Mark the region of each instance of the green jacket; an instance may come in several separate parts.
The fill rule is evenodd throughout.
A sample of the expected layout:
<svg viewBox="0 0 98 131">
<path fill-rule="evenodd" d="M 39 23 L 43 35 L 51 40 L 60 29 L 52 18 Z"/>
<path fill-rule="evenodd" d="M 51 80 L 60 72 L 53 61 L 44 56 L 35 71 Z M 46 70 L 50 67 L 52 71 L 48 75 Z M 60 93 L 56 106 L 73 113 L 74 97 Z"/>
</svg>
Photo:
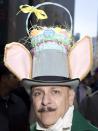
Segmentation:
<svg viewBox="0 0 98 131">
<path fill-rule="evenodd" d="M 95 127 L 88 122 L 79 112 L 75 110 L 73 116 L 72 127 L 71 131 L 98 131 L 98 128 Z M 35 123 L 31 125 L 31 130 L 29 131 L 37 131 L 36 128 L 36 127 Z"/>
</svg>

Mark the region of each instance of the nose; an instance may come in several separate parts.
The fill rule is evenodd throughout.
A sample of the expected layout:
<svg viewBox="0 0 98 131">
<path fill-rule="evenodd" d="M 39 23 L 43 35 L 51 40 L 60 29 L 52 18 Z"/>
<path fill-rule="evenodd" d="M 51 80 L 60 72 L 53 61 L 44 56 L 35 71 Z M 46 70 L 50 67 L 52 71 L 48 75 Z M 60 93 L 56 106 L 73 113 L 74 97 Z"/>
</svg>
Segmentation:
<svg viewBox="0 0 98 131">
<path fill-rule="evenodd" d="M 51 99 L 49 95 L 50 94 L 44 94 L 42 100 L 42 105 L 46 106 L 51 103 Z"/>
</svg>

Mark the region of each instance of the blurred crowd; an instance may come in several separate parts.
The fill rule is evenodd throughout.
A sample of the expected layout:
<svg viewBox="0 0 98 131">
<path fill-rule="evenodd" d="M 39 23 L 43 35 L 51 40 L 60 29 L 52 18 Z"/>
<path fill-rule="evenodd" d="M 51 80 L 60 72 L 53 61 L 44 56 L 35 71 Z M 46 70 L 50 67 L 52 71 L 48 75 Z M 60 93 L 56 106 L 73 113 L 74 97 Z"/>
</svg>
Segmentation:
<svg viewBox="0 0 98 131">
<path fill-rule="evenodd" d="M 90 72 L 86 77 L 84 77 L 86 78 L 82 80 L 76 91 L 77 108 L 78 108 L 81 113 L 82 113 L 84 117 L 94 125 L 98 127 L 98 105 L 97 107 L 98 101 L 98 68 L 96 68 L 93 75 L 92 76 Z"/>
<path fill-rule="evenodd" d="M 30 127 L 29 122 L 30 103 L 30 100 L 28 95 L 23 87 L 21 87 L 20 83 L 17 77 L 10 72 L 12 71 L 10 71 L 5 67 L 3 63 L 1 63 L 0 66 L 0 131 L 27 131 L 31 130 L 28 128 Z"/>
</svg>

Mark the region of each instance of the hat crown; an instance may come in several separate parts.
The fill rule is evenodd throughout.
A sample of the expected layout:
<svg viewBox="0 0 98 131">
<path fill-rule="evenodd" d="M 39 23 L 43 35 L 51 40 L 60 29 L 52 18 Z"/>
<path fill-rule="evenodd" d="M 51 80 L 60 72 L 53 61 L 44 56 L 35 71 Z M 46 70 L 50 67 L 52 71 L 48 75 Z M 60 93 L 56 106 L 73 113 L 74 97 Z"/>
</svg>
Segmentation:
<svg viewBox="0 0 98 131">
<path fill-rule="evenodd" d="M 48 49 L 50 48 L 39 51 L 35 51 L 34 53 L 33 60 L 33 70 L 32 75 L 33 77 L 42 76 L 60 76 L 69 78 L 68 60 L 67 52 L 66 52 L 62 51 L 64 50 L 64 49 L 63 48 L 61 52 L 61 50 L 57 49 Z M 65 50 L 65 51 L 67 50 L 65 49 Z"/>
</svg>

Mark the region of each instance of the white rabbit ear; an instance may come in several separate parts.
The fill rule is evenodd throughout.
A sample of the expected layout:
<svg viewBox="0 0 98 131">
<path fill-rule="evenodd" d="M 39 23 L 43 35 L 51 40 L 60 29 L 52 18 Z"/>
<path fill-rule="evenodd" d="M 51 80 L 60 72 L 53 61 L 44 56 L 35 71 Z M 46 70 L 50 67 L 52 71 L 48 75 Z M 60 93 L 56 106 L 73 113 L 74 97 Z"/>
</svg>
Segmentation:
<svg viewBox="0 0 98 131">
<path fill-rule="evenodd" d="M 4 63 L 6 67 L 20 79 L 20 80 L 24 78 L 31 78 L 32 70 L 32 57 L 28 49 L 24 48 L 26 47 L 21 44 L 17 42 L 13 42 L 11 43 L 10 43 L 5 46 L 4 57 Z"/>
<path fill-rule="evenodd" d="M 69 62 L 70 72 L 70 76 L 72 79 L 75 78 L 80 78 L 81 81 L 87 74 L 88 74 L 92 67 L 93 56 L 92 47 L 91 39 L 87 36 L 85 36 L 85 37 L 73 45 L 72 49 L 70 50 L 69 57 Z"/>
</svg>

